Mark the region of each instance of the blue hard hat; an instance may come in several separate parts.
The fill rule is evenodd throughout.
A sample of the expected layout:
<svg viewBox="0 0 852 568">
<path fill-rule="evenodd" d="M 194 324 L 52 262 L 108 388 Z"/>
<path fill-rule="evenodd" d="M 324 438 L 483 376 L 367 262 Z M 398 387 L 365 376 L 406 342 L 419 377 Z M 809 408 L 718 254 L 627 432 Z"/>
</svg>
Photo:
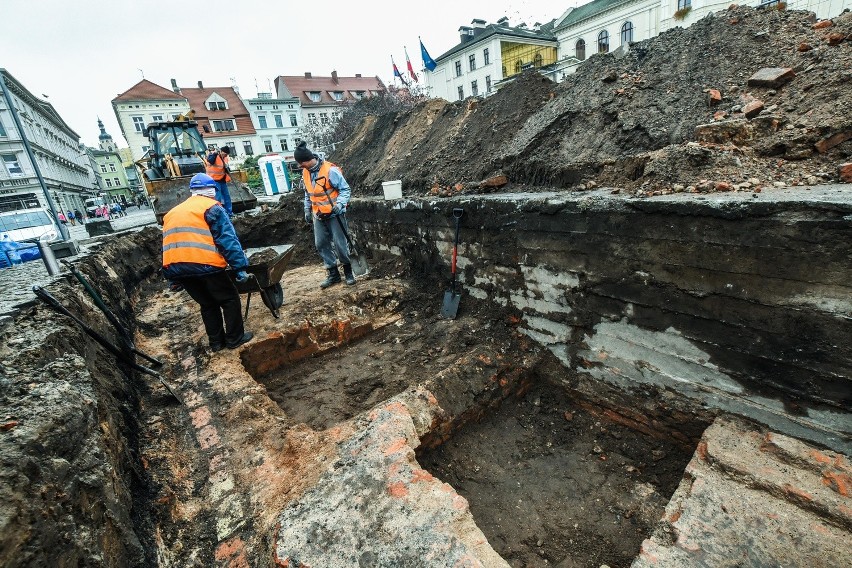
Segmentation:
<svg viewBox="0 0 852 568">
<path fill-rule="evenodd" d="M 206 174 L 202 173 L 198 173 L 193 176 L 191 180 L 189 185 L 190 189 L 193 189 L 207 187 L 216 187 L 216 183 L 214 179 Z"/>
</svg>

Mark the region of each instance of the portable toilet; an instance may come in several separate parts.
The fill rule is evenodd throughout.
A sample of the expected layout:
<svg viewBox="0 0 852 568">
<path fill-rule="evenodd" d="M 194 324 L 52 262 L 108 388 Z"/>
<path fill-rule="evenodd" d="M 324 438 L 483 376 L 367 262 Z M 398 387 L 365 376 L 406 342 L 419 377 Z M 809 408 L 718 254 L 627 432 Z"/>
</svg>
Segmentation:
<svg viewBox="0 0 852 568">
<path fill-rule="evenodd" d="M 285 193 L 291 191 L 289 176 L 287 169 L 287 164 L 283 157 L 277 154 L 261 156 L 258 160 L 258 167 L 260 171 L 264 185 L 266 195 L 272 196 Z"/>
</svg>

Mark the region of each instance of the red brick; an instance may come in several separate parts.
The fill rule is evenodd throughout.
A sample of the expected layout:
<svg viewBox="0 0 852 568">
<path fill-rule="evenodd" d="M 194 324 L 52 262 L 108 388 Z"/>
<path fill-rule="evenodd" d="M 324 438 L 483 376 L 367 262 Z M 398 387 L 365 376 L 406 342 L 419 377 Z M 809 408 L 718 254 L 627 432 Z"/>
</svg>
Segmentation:
<svg viewBox="0 0 852 568">
<path fill-rule="evenodd" d="M 845 497 L 849 497 L 849 491 L 852 486 L 852 476 L 843 473 L 827 472 L 823 472 L 823 483 L 836 492 Z"/>
<path fill-rule="evenodd" d="M 498 175 L 489 178 L 480 182 L 480 187 L 497 188 L 501 187 L 509 183 L 507 176 L 503 175 Z"/>
<path fill-rule="evenodd" d="M 847 183 L 852 183 L 852 162 L 848 163 L 844 163 L 839 166 L 838 171 L 841 180 Z"/>
<path fill-rule="evenodd" d="M 825 153 L 830 149 L 852 138 L 852 130 L 847 131 L 838 132 L 819 141 L 815 145 L 816 150 L 820 153 Z"/>
<path fill-rule="evenodd" d="M 804 42 L 800 43 L 797 49 L 800 52 L 804 52 L 809 51 L 814 48 L 807 43 Z"/>
<path fill-rule="evenodd" d="M 826 28 L 831 27 L 834 25 L 832 20 L 822 20 L 812 25 L 813 30 L 814 29 L 822 29 Z"/>
<path fill-rule="evenodd" d="M 846 39 L 846 35 L 842 33 L 834 33 L 828 34 L 827 41 L 830 46 L 835 46 L 840 44 Z"/>
<path fill-rule="evenodd" d="M 759 100 L 755 100 L 750 102 L 743 107 L 743 112 L 747 118 L 752 118 L 756 116 L 762 112 L 764 108 L 764 102 Z"/>
<path fill-rule="evenodd" d="M 720 91 L 716 89 L 708 89 L 708 99 L 710 104 L 713 105 L 717 104 L 722 101 L 722 96 Z"/>
</svg>

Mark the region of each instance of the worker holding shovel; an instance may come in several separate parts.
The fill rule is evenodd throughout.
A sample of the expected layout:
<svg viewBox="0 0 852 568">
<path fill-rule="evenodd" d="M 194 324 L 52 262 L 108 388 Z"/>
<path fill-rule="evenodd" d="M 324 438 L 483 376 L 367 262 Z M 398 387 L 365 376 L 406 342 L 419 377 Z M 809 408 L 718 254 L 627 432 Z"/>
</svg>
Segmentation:
<svg viewBox="0 0 852 568">
<path fill-rule="evenodd" d="M 352 285 L 356 282 L 349 253 L 349 239 L 345 213 L 351 194 L 351 190 L 339 167 L 328 161 L 320 158 L 307 147 L 305 142 L 301 142 L 294 151 L 294 158 L 303 170 L 303 177 L 305 189 L 304 206 L 305 222 L 313 224 L 315 245 L 327 271 L 327 277 L 319 286 L 324 289 L 342 281 L 337 265 L 339 261 L 343 269 L 346 285 Z"/>
</svg>

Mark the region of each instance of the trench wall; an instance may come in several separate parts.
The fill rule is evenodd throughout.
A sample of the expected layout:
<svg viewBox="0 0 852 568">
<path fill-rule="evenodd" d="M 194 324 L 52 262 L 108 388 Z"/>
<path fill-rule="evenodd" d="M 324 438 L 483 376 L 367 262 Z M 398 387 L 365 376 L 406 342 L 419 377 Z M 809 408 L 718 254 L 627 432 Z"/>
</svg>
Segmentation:
<svg viewBox="0 0 852 568">
<path fill-rule="evenodd" d="M 114 357 L 67 318 L 46 308 L 33 295 L 33 301 L 22 305 L 0 327 L 0 402 L 3 414 L 0 424 L 0 566 L 144 566 L 156 564 L 144 470 L 137 451 L 139 391 L 145 383 L 114 362 Z M 128 329 L 133 329 L 133 298 L 141 281 L 155 273 L 160 261 L 161 235 L 155 228 L 113 239 L 95 254 L 74 262 Z M 73 313 L 116 345 L 121 344 L 115 331 L 73 277 L 64 272 L 45 288 Z"/>
<path fill-rule="evenodd" d="M 852 208 L 848 190 L 816 189 L 808 192 L 785 191 L 771 197 L 748 194 L 676 195 L 645 200 L 629 199 L 603 191 L 580 194 L 491 195 L 462 200 L 359 200 L 352 206 L 351 222 L 374 258 L 402 258 L 446 284 L 435 288 L 438 305 L 449 282 L 449 263 L 454 233 L 452 208 L 463 208 L 458 264 L 462 295 L 460 314 L 471 297 L 516 310 L 524 333 L 551 351 L 575 376 L 646 396 L 675 390 L 705 408 L 745 416 L 782 431 L 850 454 L 850 378 L 852 374 L 852 228 Z"/>
</svg>

